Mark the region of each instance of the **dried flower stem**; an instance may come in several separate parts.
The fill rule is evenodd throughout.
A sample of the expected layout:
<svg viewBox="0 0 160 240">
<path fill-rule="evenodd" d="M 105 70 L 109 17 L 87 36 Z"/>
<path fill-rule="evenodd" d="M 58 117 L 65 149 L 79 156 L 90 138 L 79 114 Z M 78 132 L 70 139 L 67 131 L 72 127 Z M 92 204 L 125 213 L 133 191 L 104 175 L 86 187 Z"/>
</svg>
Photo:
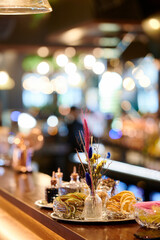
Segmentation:
<svg viewBox="0 0 160 240">
<path fill-rule="evenodd" d="M 76 149 L 77 155 L 81 163 L 82 167 L 84 171 L 85 174 L 86 172 L 84 166 L 81 159 L 79 154 L 77 150 Z"/>
<path fill-rule="evenodd" d="M 108 164 L 107 168 L 104 172 L 105 175 L 106 173 L 107 172 L 109 167 L 112 163 L 113 162 L 111 162 L 109 163 Z"/>
<path fill-rule="evenodd" d="M 93 178 L 91 168 L 90 162 L 88 156 L 88 154 L 86 150 L 82 136 L 80 131 L 79 130 L 79 134 L 81 142 L 83 146 L 86 157 L 88 164 L 88 168 L 90 175 L 91 181 L 92 191 L 94 195 L 94 189 Z"/>
</svg>

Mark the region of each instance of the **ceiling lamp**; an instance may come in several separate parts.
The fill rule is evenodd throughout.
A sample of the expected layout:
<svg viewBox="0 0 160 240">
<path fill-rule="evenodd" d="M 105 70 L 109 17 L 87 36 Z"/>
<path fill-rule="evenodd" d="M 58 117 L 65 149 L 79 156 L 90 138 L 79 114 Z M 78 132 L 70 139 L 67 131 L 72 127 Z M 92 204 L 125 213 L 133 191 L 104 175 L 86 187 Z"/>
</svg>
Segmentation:
<svg viewBox="0 0 160 240">
<path fill-rule="evenodd" d="M 17 15 L 34 14 L 51 12 L 52 10 L 52 9 L 48 1 L 49 0 L 0 0 L 0 15 Z"/>
</svg>

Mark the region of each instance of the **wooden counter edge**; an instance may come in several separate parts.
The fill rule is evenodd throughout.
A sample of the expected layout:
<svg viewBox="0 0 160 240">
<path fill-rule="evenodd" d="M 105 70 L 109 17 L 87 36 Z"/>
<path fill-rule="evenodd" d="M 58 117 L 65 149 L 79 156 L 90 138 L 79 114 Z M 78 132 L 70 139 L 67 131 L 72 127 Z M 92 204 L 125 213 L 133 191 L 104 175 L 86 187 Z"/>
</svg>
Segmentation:
<svg viewBox="0 0 160 240">
<path fill-rule="evenodd" d="M 43 225 L 53 232 L 57 234 L 61 237 L 67 240 L 86 240 L 85 238 L 74 232 L 65 226 L 56 221 L 52 219 L 51 218 L 51 217 L 44 214 L 37 209 L 32 207 L 27 204 L 16 198 L 12 195 L 6 191 L 4 189 L 0 188 L 0 196 L 19 209 Z"/>
</svg>

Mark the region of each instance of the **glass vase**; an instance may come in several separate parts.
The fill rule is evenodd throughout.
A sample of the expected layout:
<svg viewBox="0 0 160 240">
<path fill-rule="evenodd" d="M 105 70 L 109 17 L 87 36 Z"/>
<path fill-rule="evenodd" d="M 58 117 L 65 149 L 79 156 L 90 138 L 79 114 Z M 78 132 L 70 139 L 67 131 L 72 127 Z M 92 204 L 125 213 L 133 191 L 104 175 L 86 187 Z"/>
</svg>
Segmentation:
<svg viewBox="0 0 160 240">
<path fill-rule="evenodd" d="M 84 205 L 84 219 L 87 220 L 101 220 L 102 218 L 102 201 L 101 199 L 95 191 L 94 195 L 91 191 L 90 193 L 85 200 Z"/>
</svg>

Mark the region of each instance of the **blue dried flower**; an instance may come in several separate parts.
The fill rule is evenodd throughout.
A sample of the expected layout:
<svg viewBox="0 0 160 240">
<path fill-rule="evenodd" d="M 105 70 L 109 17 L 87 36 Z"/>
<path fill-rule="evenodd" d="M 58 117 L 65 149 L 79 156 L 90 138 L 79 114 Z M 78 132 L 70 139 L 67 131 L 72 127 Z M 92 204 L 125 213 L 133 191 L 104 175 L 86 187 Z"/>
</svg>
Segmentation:
<svg viewBox="0 0 160 240">
<path fill-rule="evenodd" d="M 91 188 L 91 180 L 90 175 L 87 171 L 85 174 L 86 180 L 87 185 Z"/>
<path fill-rule="evenodd" d="M 88 153 L 89 159 L 92 158 L 92 147 L 90 147 L 89 150 L 89 155 Z"/>
<path fill-rule="evenodd" d="M 107 158 L 108 160 L 111 156 L 111 153 L 109 151 L 107 154 Z"/>
</svg>

